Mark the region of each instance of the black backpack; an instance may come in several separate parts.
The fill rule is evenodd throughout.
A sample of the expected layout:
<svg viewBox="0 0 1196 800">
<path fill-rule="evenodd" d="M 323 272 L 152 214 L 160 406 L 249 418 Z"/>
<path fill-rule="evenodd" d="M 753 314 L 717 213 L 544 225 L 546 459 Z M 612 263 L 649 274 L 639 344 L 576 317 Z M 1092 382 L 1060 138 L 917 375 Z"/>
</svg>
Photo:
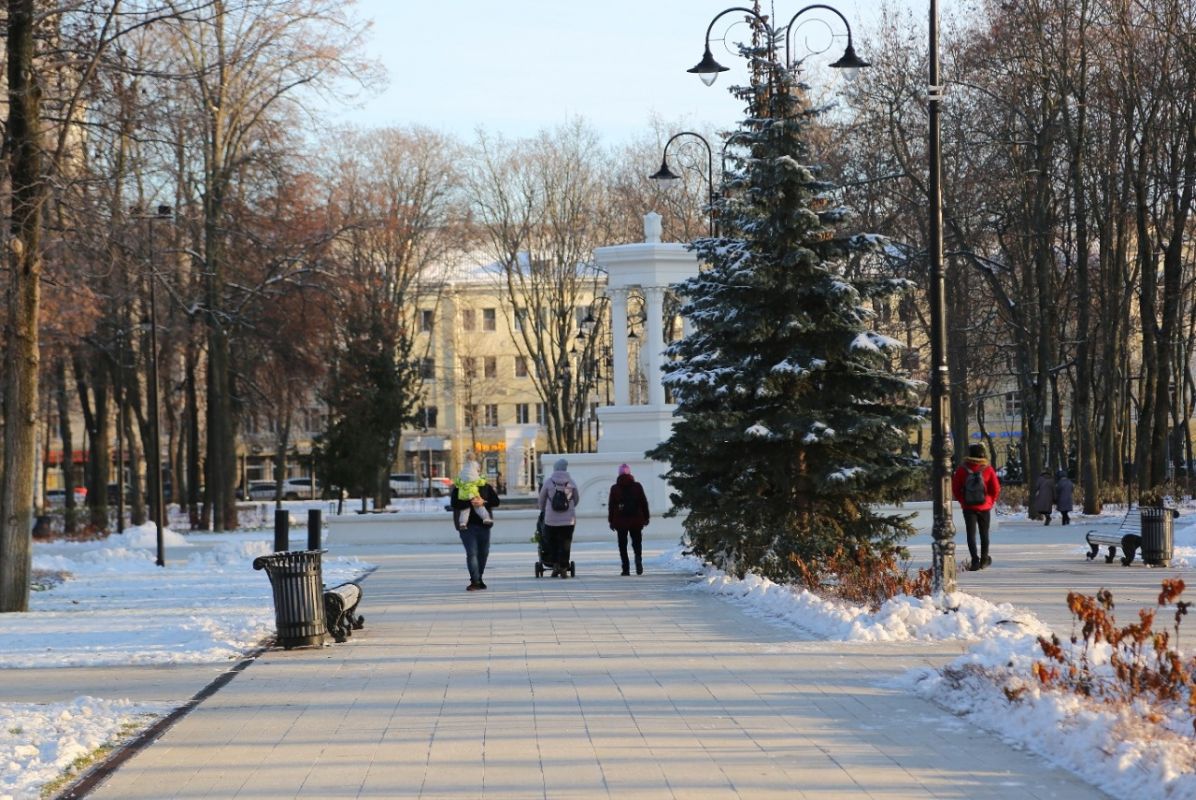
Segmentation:
<svg viewBox="0 0 1196 800">
<path fill-rule="evenodd" d="M 620 514 L 629 514 L 633 512 L 635 503 L 632 488 L 625 486 L 621 488 L 619 496 L 614 509 Z"/>
<path fill-rule="evenodd" d="M 565 512 L 569 510 L 570 506 L 569 498 L 565 491 L 554 482 L 555 490 L 551 496 L 550 503 L 552 510 L 559 512 Z"/>
<path fill-rule="evenodd" d="M 987 494 L 983 474 L 984 470 L 983 469 L 970 471 L 964 483 L 963 500 L 964 505 L 975 506 L 983 505 L 987 500 Z"/>
</svg>

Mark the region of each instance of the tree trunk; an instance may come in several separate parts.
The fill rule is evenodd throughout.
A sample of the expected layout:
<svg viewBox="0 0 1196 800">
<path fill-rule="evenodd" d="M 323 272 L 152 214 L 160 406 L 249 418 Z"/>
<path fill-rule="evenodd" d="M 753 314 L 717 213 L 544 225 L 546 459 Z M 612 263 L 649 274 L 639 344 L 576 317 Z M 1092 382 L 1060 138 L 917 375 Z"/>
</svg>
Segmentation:
<svg viewBox="0 0 1196 800">
<path fill-rule="evenodd" d="M 34 42 L 35 0 L 9 0 L 6 48 L 8 87 L 7 152 L 12 199 L 11 238 L 7 244 L 9 273 L 6 322 L 3 340 L 6 349 L 3 388 L 4 445 L 0 473 L 0 612 L 27 612 L 30 587 L 34 479 L 36 468 L 38 403 L 40 282 L 42 268 L 41 235 L 43 208 L 49 186 L 42 175 L 41 152 L 40 88 L 36 71 Z"/>
</svg>

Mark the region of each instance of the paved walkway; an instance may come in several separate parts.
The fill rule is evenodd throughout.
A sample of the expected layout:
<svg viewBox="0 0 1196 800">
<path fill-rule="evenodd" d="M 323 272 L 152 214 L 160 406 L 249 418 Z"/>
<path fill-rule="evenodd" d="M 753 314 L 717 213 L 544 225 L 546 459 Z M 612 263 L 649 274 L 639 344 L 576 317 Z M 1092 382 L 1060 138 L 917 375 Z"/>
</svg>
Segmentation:
<svg viewBox="0 0 1196 800">
<path fill-rule="evenodd" d="M 1052 798 L 1059 800 L 1105 797 L 1083 781 L 915 697 L 882 687 L 883 679 L 917 665 L 946 662 L 963 648 L 959 643 L 896 645 L 813 642 L 704 593 L 683 590 L 688 576 L 661 572 L 620 578 L 613 546 L 575 546 L 576 580 L 534 579 L 529 545 L 500 547 L 492 555 L 487 592 L 467 593 L 460 548 L 394 548 L 386 554 L 359 554 L 380 565 L 364 584 L 366 627 L 349 641 L 323 650 L 270 651 L 126 764 L 90 796 L 98 798 L 582 798 Z M 994 544 L 995 569 L 960 579 L 964 589 L 1016 594 L 1041 552 L 1018 563 L 1012 529 Z M 1160 571 L 1099 569 L 1076 555 L 1075 567 L 1091 579 L 1136 572 L 1140 586 L 1157 585 Z M 1050 546 L 1070 562 L 1074 544 Z M 1074 526 L 1061 540 L 1075 543 L 1083 533 Z"/>
</svg>

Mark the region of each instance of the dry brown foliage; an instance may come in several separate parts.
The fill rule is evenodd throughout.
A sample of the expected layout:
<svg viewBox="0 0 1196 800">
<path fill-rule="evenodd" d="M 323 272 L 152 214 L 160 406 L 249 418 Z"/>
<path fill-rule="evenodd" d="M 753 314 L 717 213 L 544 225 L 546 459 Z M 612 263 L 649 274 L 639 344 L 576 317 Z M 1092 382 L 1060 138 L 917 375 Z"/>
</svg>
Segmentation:
<svg viewBox="0 0 1196 800">
<path fill-rule="evenodd" d="M 1047 660 L 1033 664 L 1033 673 L 1042 686 L 1071 692 L 1112 703 L 1124 703 L 1143 699 L 1150 705 L 1185 704 L 1196 731 L 1196 694 L 1192 691 L 1196 676 L 1196 658 L 1185 659 L 1178 651 L 1180 625 L 1191 604 L 1179 599 L 1185 587 L 1181 579 L 1164 579 L 1157 600 L 1157 609 L 1140 609 L 1137 622 L 1119 626 L 1113 613 L 1114 604 L 1111 592 L 1102 588 L 1094 597 L 1071 591 L 1067 600 L 1073 619 L 1072 644 L 1080 646 L 1066 651 L 1056 636 L 1038 638 Z M 1092 648 L 1103 641 L 1113 649 L 1109 661 L 1114 676 L 1100 675 L 1093 670 Z M 1156 613 L 1169 606 L 1174 606 L 1171 630 L 1154 630 Z"/>
<path fill-rule="evenodd" d="M 848 550 L 840 546 L 828 557 L 817 563 L 809 562 L 793 554 L 791 559 L 799 573 L 801 582 L 809 591 L 826 596 L 832 596 L 863 605 L 875 612 L 887 600 L 899 595 L 924 596 L 931 594 L 932 574 L 931 569 L 922 569 L 912 576 L 909 565 L 900 561 L 898 551 L 878 553 L 862 548 Z"/>
</svg>

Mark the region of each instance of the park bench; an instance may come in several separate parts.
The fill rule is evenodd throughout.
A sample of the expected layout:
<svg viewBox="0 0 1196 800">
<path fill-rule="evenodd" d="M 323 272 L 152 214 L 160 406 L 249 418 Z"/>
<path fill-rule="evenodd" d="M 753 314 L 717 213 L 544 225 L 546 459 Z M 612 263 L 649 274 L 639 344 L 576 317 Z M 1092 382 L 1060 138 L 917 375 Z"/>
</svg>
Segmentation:
<svg viewBox="0 0 1196 800">
<path fill-rule="evenodd" d="M 1153 509 L 1148 507 L 1134 514 L 1131 507 L 1115 532 L 1104 532 L 1090 529 L 1084 537 L 1091 550 L 1085 555 L 1089 561 L 1094 560 L 1103 546 L 1108 548 L 1104 563 L 1112 563 L 1116 557 L 1117 548 L 1121 546 L 1123 554 L 1119 562 L 1124 566 L 1129 566 L 1134 562 L 1137 551 L 1141 549 L 1144 563 L 1155 565 L 1163 565 L 1170 559 L 1171 549 L 1170 520 L 1179 515 L 1177 510 L 1170 508 Z M 1151 548 L 1151 556 L 1148 560 L 1147 549 L 1143 545 L 1141 522 L 1143 511 L 1154 513 L 1162 527 L 1165 518 L 1167 533 L 1163 542 L 1156 543 L 1157 547 Z"/>
<path fill-rule="evenodd" d="M 323 595 L 326 626 L 329 634 L 339 643 L 343 642 L 352 635 L 352 631 L 361 629 L 364 624 L 364 617 L 355 613 L 362 596 L 360 584 L 348 582 L 325 590 Z"/>
</svg>

